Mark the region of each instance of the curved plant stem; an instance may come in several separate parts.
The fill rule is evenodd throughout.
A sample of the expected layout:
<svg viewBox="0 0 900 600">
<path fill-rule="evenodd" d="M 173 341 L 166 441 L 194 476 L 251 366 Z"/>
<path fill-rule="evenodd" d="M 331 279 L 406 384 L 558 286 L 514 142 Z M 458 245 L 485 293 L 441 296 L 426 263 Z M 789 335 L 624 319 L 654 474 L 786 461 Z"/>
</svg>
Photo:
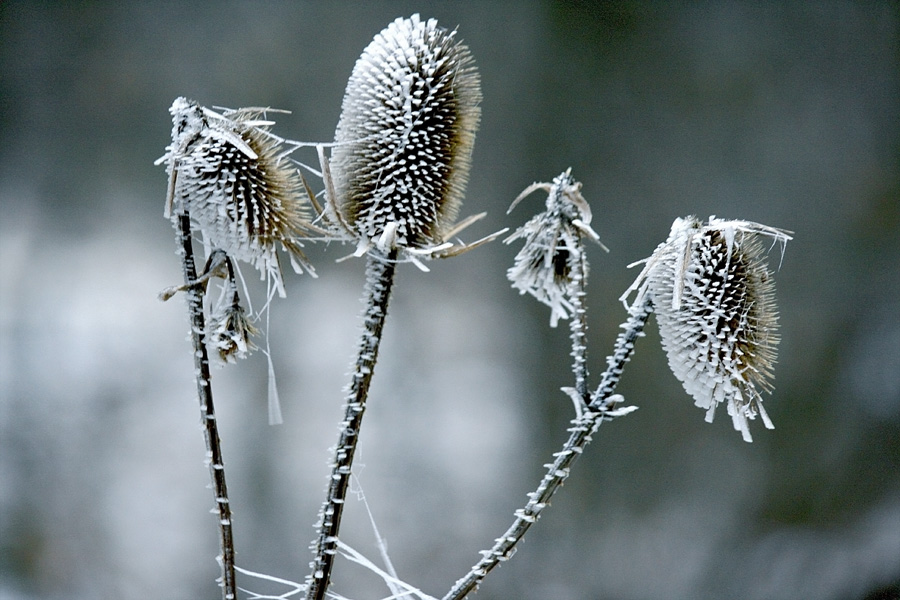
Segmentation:
<svg viewBox="0 0 900 600">
<path fill-rule="evenodd" d="M 525 506 L 515 512 L 515 521 L 503 535 L 498 538 L 490 550 L 482 551 L 483 558 L 471 568 L 463 578 L 459 579 L 442 600 L 460 600 L 476 589 L 491 570 L 500 563 L 511 558 L 517 543 L 522 539 L 529 528 L 535 523 L 553 495 L 568 477 L 571 467 L 591 440 L 591 436 L 603 421 L 619 415 L 609 410 L 622 398 L 613 394 L 625 364 L 630 358 L 634 348 L 634 341 L 641 333 L 651 310 L 649 299 L 640 309 L 633 311 L 616 340 L 614 351 L 607 359 L 607 368 L 602 377 L 602 383 L 581 415 L 574 419 L 568 430 L 570 434 L 561 451 L 555 453 L 553 462 L 546 465 L 547 471 L 536 490 L 528 494 L 529 500 Z M 584 311 L 583 293 L 573 296 L 575 311 L 573 321 L 579 320 L 578 315 Z M 573 354 L 579 354 L 576 345 L 582 338 L 574 332 L 576 325 L 572 323 Z M 576 368 L 576 386 L 578 379 L 578 372 Z M 576 367 L 580 364 L 576 357 Z M 586 393 L 583 397 L 587 403 Z"/>
<path fill-rule="evenodd" d="M 198 283 L 191 237 L 190 217 L 182 212 L 176 216 L 175 225 L 182 261 L 186 295 L 190 318 L 196 381 L 207 456 L 218 517 L 222 591 L 224 600 L 234 600 L 237 596 L 235 573 L 235 556 L 231 515 L 226 484 L 224 466 L 214 407 L 208 356 L 205 340 L 206 328 L 203 309 L 204 287 Z"/>
<path fill-rule="evenodd" d="M 370 384 L 376 361 L 396 267 L 397 251 L 392 251 L 386 256 L 373 249 L 369 251 L 366 270 L 365 302 L 363 332 L 360 342 L 359 351 L 346 398 L 345 415 L 340 427 L 340 436 L 335 451 L 327 497 L 320 511 L 318 526 L 319 532 L 315 548 L 315 557 L 311 565 L 312 571 L 307 580 L 307 600 L 324 600 L 329 584 L 335 556 L 343 508 L 351 475 L 351 471 Z"/>
</svg>

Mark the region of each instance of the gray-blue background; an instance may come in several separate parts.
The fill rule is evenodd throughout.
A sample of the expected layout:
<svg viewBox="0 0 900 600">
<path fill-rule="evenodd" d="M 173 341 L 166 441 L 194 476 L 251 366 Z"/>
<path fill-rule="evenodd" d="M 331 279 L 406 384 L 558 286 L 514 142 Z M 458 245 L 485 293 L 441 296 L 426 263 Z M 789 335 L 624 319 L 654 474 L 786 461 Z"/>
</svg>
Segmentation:
<svg viewBox="0 0 900 600">
<path fill-rule="evenodd" d="M 722 410 L 710 426 L 668 370 L 652 320 L 619 389 L 640 411 L 601 428 L 571 478 L 511 561 L 489 577 L 477 598 L 634 599 L 895 599 L 900 591 L 900 53 L 896 2 L 742 3 L 359 2 L 231 3 L 108 2 L 60 3 L 4 1 L 0 11 L 0 599 L 216 598 L 216 544 L 182 300 L 158 303 L 155 293 L 181 279 L 171 227 L 162 216 L 166 172 L 152 164 L 170 140 L 169 104 L 181 94 L 207 105 L 283 107 L 274 131 L 290 139 L 331 140 L 347 78 L 360 51 L 392 19 L 418 11 L 454 28 L 470 46 L 483 77 L 483 115 L 463 214 L 489 211 L 466 239 L 523 223 L 542 203 L 536 196 L 507 217 L 504 210 L 521 189 L 571 167 L 594 211 L 594 226 L 611 252 L 591 249 L 590 309 L 592 368 L 598 374 L 625 312 L 616 300 L 636 274 L 625 265 L 651 254 L 677 216 L 742 218 L 796 231 L 776 278 L 783 334 L 774 395 L 765 403 L 777 429 L 753 421 L 754 444 L 743 443 Z M 401 267 L 359 455 L 360 484 L 401 577 L 439 597 L 505 529 L 562 440 L 573 408 L 558 388 L 569 384 L 566 328 L 548 329 L 549 310 L 509 288 L 504 274 L 517 248 L 496 243 L 421 271 Z M 287 422 L 269 428 L 265 411 L 266 362 L 262 354 L 214 374 L 241 566 L 287 579 L 303 579 L 341 411 L 341 390 L 354 350 L 363 262 L 334 263 L 348 248 L 310 248 L 321 278 L 290 277 L 288 298 L 273 305 L 270 341 Z M 334 590 L 351 598 L 380 598 L 389 593 L 373 575 L 341 559 Z M 377 556 L 365 506 L 350 501 L 343 540 L 373 558 Z M 259 591 L 277 589 L 243 576 L 241 585 Z"/>
</svg>

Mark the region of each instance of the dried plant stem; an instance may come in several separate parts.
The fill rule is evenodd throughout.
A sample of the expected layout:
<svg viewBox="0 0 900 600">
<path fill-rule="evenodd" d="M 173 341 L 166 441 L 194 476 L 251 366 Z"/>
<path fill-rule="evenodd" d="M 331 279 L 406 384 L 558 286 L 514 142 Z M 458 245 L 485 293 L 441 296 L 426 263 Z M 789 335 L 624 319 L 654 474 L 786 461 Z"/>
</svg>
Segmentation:
<svg viewBox="0 0 900 600">
<path fill-rule="evenodd" d="M 180 213 L 175 220 L 176 235 L 179 243 L 179 252 L 182 256 L 185 287 L 191 325 L 191 332 L 197 388 L 208 463 L 218 516 L 221 572 L 221 584 L 224 600 L 233 600 L 237 598 L 237 590 L 235 574 L 235 555 L 231 515 L 226 484 L 223 458 L 214 407 L 208 356 L 206 345 L 206 327 L 203 309 L 204 287 L 198 283 L 191 237 L 191 218 L 185 213 Z"/>
<path fill-rule="evenodd" d="M 343 508 L 346 496 L 370 383 L 376 362 L 396 267 L 397 251 L 393 250 L 386 255 L 374 250 L 369 250 L 366 269 L 365 304 L 363 330 L 357 358 L 346 398 L 345 415 L 340 427 L 340 437 L 335 450 L 327 496 L 320 513 L 318 526 L 319 530 L 311 573 L 308 579 L 307 600 L 321 600 L 325 598 L 337 549 L 337 543 Z"/>
<path fill-rule="evenodd" d="M 607 411 L 614 402 L 610 401 L 621 377 L 625 365 L 630 359 L 634 349 L 634 343 L 638 337 L 643 336 L 643 328 L 653 309 L 652 297 L 649 293 L 640 305 L 633 307 L 629 310 L 630 316 L 621 326 L 623 330 L 618 336 L 615 344 L 613 353 L 606 358 L 607 368 L 602 375 L 599 387 L 592 395 L 589 409 L 593 411 Z"/>
<path fill-rule="evenodd" d="M 630 358 L 634 348 L 633 342 L 640 335 L 650 312 L 650 300 L 639 310 L 633 311 L 617 338 L 613 354 L 607 358 L 608 367 L 602 378 L 601 386 L 592 396 L 592 400 L 568 430 L 570 434 L 561 451 L 555 453 L 553 462 L 546 465 L 547 471 L 536 490 L 528 494 L 529 502 L 515 513 L 515 521 L 503 535 L 498 538 L 490 550 L 482 551 L 483 558 L 462 578 L 453 587 L 442 600 L 460 600 L 476 589 L 491 570 L 501 562 L 508 560 L 513 555 L 516 544 L 522 539 L 529 528 L 536 522 L 554 494 L 566 480 L 575 461 L 591 440 L 591 436 L 603 421 L 615 417 L 608 411 L 620 398 L 612 395 L 621 375 L 624 365 Z M 580 294 L 573 295 L 574 313 L 572 328 L 573 352 L 576 357 L 576 382 L 579 376 L 579 357 L 585 355 L 575 347 L 583 341 L 584 326 L 575 324 L 584 312 L 584 294 L 582 289 Z"/>
<path fill-rule="evenodd" d="M 587 342 L 587 327 L 585 298 L 586 278 L 586 258 L 582 246 L 572 262 L 570 289 L 570 295 L 572 303 L 572 316 L 570 320 L 571 355 L 573 359 L 573 372 L 575 376 L 575 393 L 582 403 L 587 404 L 589 399 L 588 395 Z"/>
</svg>

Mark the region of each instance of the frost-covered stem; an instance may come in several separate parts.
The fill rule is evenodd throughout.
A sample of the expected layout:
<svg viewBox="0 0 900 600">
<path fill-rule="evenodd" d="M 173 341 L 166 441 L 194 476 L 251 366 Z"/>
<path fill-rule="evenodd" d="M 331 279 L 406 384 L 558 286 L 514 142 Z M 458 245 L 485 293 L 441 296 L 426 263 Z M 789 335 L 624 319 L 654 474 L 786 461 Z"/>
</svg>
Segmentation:
<svg viewBox="0 0 900 600">
<path fill-rule="evenodd" d="M 307 600 L 324 600 L 330 582 L 343 508 L 351 475 L 351 471 L 370 384 L 375 365 L 396 267 L 397 251 L 393 250 L 386 256 L 373 249 L 369 251 L 366 269 L 365 301 L 363 332 L 360 340 L 359 351 L 346 397 L 345 416 L 340 426 L 340 435 L 335 451 L 326 499 L 321 509 L 318 526 L 319 530 L 311 573 L 307 580 Z"/>
<path fill-rule="evenodd" d="M 569 475 L 571 467 L 591 440 L 591 436 L 603 421 L 614 417 L 607 412 L 614 402 L 610 399 L 620 377 L 624 364 L 629 360 L 634 348 L 633 342 L 640 335 L 650 311 L 649 300 L 642 308 L 634 312 L 622 327 L 624 331 L 619 334 L 612 355 L 607 358 L 607 369 L 602 378 L 603 384 L 593 396 L 593 400 L 580 416 L 572 421 L 572 426 L 568 430 L 570 434 L 561 451 L 555 453 L 553 462 L 546 465 L 547 471 L 536 490 L 528 494 L 529 501 L 524 507 L 515 511 L 515 521 L 504 534 L 498 538 L 490 550 L 482 551 L 483 558 L 462 578 L 453 587 L 442 600 L 460 600 L 477 589 L 481 582 L 493 568 L 513 555 L 516 544 L 522 539 L 529 528 L 535 523 L 555 492 L 560 488 Z M 583 300 L 576 309 L 583 308 Z"/>
<path fill-rule="evenodd" d="M 190 217 L 182 212 L 175 219 L 176 234 L 183 263 L 183 271 L 190 319 L 196 381 L 208 463 L 218 519 L 221 570 L 222 568 L 221 584 L 224 600 L 233 600 L 237 598 L 237 590 L 235 574 L 235 555 L 231 515 L 226 484 L 224 466 L 214 407 L 208 356 L 205 340 L 206 328 L 203 307 L 204 288 L 197 284 L 196 265 L 192 246 Z"/>
<path fill-rule="evenodd" d="M 617 338 L 613 353 L 606 358 L 607 368 L 602 375 L 599 387 L 592 395 L 589 407 L 592 411 L 598 411 L 602 412 L 608 410 L 614 402 L 610 400 L 619 382 L 625 365 L 630 359 L 633 353 L 635 340 L 643 335 L 643 329 L 646 322 L 653 309 L 652 298 L 648 293 L 642 305 L 631 308 L 629 319 L 620 326 L 623 330 Z"/>
<path fill-rule="evenodd" d="M 572 264 L 570 290 L 569 294 L 572 305 L 572 315 L 570 321 L 571 355 L 573 359 L 572 369 L 575 376 L 575 389 L 577 396 L 581 398 L 583 403 L 587 404 L 589 397 L 587 378 L 588 378 L 587 359 L 587 326 L 585 298 L 586 294 L 586 260 L 583 247 L 579 242 L 580 247 L 576 258 Z"/>
</svg>

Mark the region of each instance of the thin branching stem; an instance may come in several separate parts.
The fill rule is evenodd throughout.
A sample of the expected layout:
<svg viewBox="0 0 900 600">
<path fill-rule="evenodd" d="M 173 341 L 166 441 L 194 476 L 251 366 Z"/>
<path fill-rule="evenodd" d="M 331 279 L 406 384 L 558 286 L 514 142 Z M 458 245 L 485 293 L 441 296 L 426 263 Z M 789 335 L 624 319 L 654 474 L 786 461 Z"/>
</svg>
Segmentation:
<svg viewBox="0 0 900 600">
<path fill-rule="evenodd" d="M 582 414 L 572 422 L 568 438 L 561 451 L 555 453 L 553 462 L 546 465 L 547 471 L 536 490 L 528 494 L 529 501 L 524 507 L 515 511 L 515 521 L 504 534 L 498 538 L 490 550 L 482 551 L 483 557 L 463 578 L 459 579 L 442 600 L 460 600 L 475 591 L 487 574 L 501 562 L 508 560 L 513 554 L 516 546 L 531 526 L 535 523 L 555 492 L 560 488 L 570 473 L 571 467 L 591 440 L 591 436 L 603 421 L 615 417 L 608 411 L 619 397 L 613 394 L 625 364 L 630 358 L 634 348 L 633 342 L 640 335 L 650 312 L 649 300 L 642 308 L 633 312 L 630 318 L 623 324 L 623 330 L 617 338 L 613 354 L 607 358 L 607 370 L 603 373 L 601 387 L 591 396 L 592 400 Z M 577 320 L 579 311 L 584 311 L 583 293 L 574 295 L 575 313 L 573 320 Z M 579 337 L 574 334 L 575 328 L 573 324 L 573 344 L 578 343 Z"/>
<path fill-rule="evenodd" d="M 235 574 L 235 555 L 231 514 L 228 497 L 223 459 L 214 406 L 208 355 L 206 345 L 206 327 L 203 306 L 205 286 L 198 283 L 192 243 L 190 217 L 184 211 L 176 216 L 175 225 L 183 267 L 184 280 L 191 325 L 191 333 L 197 388 L 208 463 L 218 518 L 222 591 L 224 600 L 233 600 L 237 598 L 237 590 Z"/>
<path fill-rule="evenodd" d="M 351 475 L 352 464 L 357 446 L 369 388 L 376 361 L 396 267 L 397 251 L 393 250 L 386 256 L 373 249 L 369 251 L 366 270 L 365 307 L 363 315 L 363 331 L 345 405 L 345 417 L 341 424 L 339 441 L 335 449 L 331 476 L 327 492 L 327 497 L 321 509 L 318 526 L 319 532 L 315 548 L 315 557 L 311 565 L 312 571 L 308 579 L 307 600 L 324 600 L 329 585 L 335 557 L 342 514 Z"/>
<path fill-rule="evenodd" d="M 572 305 L 572 314 L 570 322 L 571 355 L 573 359 L 572 369 L 575 376 L 575 393 L 585 405 L 588 401 L 587 337 L 587 311 L 585 302 L 586 290 L 586 257 L 582 247 L 573 261 L 571 273 L 570 293 Z"/>
<path fill-rule="evenodd" d="M 606 411 L 615 403 L 611 399 L 621 377 L 625 364 L 629 361 L 634 350 L 634 341 L 643 335 L 643 328 L 653 309 L 652 296 L 648 293 L 641 304 L 630 309 L 630 318 L 620 326 L 623 330 L 617 338 L 613 353 L 606 358 L 607 368 L 602 375 L 600 384 L 597 389 L 592 395 L 589 408 L 594 411 Z"/>
</svg>

